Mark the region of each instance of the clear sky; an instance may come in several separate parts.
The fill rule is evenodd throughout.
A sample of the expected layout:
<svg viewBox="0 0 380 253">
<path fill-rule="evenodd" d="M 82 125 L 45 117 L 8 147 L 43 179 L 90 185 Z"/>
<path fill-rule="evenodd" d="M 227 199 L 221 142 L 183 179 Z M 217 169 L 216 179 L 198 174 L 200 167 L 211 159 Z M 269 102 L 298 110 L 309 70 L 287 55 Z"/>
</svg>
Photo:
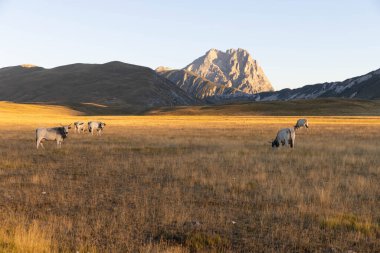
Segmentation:
<svg viewBox="0 0 380 253">
<path fill-rule="evenodd" d="M 212 48 L 223 50 L 231 48 L 246 48 L 262 67 L 276 89 L 288 87 L 293 88 L 308 84 L 329 81 L 336 81 L 367 73 L 380 67 L 380 0 L 236 0 L 232 1 L 196 0 L 189 1 L 173 0 L 81 0 L 0 0 L 0 67 L 29 63 L 48 68 L 73 63 L 103 63 L 115 60 L 156 68 L 161 65 L 177 68 L 183 67 Z"/>
</svg>

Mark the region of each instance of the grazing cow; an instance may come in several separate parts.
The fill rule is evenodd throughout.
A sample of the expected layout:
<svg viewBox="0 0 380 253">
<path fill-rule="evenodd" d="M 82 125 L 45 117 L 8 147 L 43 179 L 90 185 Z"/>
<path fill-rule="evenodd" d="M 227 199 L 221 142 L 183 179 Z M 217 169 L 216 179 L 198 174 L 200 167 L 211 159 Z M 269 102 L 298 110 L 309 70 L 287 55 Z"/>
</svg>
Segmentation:
<svg viewBox="0 0 380 253">
<path fill-rule="evenodd" d="M 304 127 L 309 128 L 308 121 L 307 119 L 299 119 L 294 127 L 296 129 L 300 129 L 298 128 Z"/>
<path fill-rule="evenodd" d="M 59 148 L 60 148 L 63 141 L 68 135 L 68 130 L 71 129 L 71 123 L 70 125 L 58 127 L 50 128 L 40 128 L 36 129 L 36 148 L 38 149 L 41 144 L 42 149 L 43 147 L 44 149 L 43 142 L 43 141 L 47 140 L 48 141 L 56 141 L 58 149 Z"/>
<path fill-rule="evenodd" d="M 276 147 L 277 149 L 282 143 L 283 147 L 285 144 L 286 146 L 290 145 L 291 148 L 294 148 L 295 142 L 295 132 L 294 128 L 286 128 L 284 129 L 279 130 L 275 139 L 272 143 L 272 148 Z"/>
<path fill-rule="evenodd" d="M 74 128 L 76 133 L 83 133 L 85 130 L 85 123 L 80 121 L 76 122 L 74 122 Z"/>
<path fill-rule="evenodd" d="M 98 122 L 90 121 L 92 122 L 88 122 L 88 131 L 93 135 L 95 130 L 96 132 L 97 130 L 97 134 L 100 135 L 101 135 L 101 133 L 103 129 L 106 125 L 104 122 Z"/>
</svg>

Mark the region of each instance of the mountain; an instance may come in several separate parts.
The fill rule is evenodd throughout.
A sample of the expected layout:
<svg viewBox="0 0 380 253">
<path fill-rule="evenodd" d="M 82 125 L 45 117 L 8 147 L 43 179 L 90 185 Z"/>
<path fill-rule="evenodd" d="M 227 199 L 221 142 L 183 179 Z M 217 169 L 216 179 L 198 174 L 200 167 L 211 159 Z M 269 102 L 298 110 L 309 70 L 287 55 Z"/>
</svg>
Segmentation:
<svg viewBox="0 0 380 253">
<path fill-rule="evenodd" d="M 185 70 L 191 71 L 213 82 L 222 84 L 228 87 L 232 87 L 242 91 L 248 94 L 253 94 L 258 92 L 269 91 L 273 90 L 273 88 L 256 60 L 255 61 L 245 49 L 230 49 L 225 52 L 220 51 L 215 49 L 211 49 L 204 55 L 185 67 Z"/>
<path fill-rule="evenodd" d="M 210 104 L 221 104 L 245 101 L 259 101 L 292 100 L 326 98 L 380 99 L 380 68 L 367 74 L 342 81 L 309 85 L 295 89 L 285 89 L 278 91 L 269 91 L 250 94 L 255 84 L 250 91 L 246 90 L 248 80 L 264 80 L 265 75 L 256 71 L 257 77 L 251 77 L 251 71 L 247 71 L 246 77 L 242 79 L 238 71 L 243 61 L 237 60 L 238 64 L 230 64 L 234 60 L 227 60 L 224 65 L 220 59 L 238 59 L 241 55 L 246 56 L 247 61 L 251 61 L 249 56 L 243 49 L 225 51 L 225 53 L 213 49 L 183 69 L 177 69 L 160 68 L 155 71 L 149 68 L 118 62 L 111 62 L 103 64 L 73 64 L 47 69 L 29 64 L 0 69 L 0 100 L 24 103 L 39 103 L 65 105 L 77 110 L 90 114 L 136 114 L 143 113 L 158 107 L 170 108 L 174 106 Z M 254 60 L 242 69 L 252 69 L 253 63 L 259 68 Z M 220 66 L 212 75 L 207 69 L 216 69 Z M 226 69 L 230 69 L 230 75 L 225 76 Z M 244 80 L 238 86 L 236 80 Z M 266 87 L 271 90 L 271 86 Z"/>
<path fill-rule="evenodd" d="M 46 69 L 29 65 L 27 67 L 23 66 L 8 67 L 0 69 L 0 100 L 28 103 L 44 103 L 64 105 L 69 105 L 75 108 L 80 107 L 92 106 L 104 111 L 113 110 L 122 113 L 138 113 L 154 107 L 182 105 L 187 105 L 198 103 L 197 99 L 192 98 L 170 81 L 160 76 L 153 70 L 145 67 L 128 64 L 120 62 L 111 62 L 104 64 L 74 64 L 62 66 L 50 69 Z"/>
<path fill-rule="evenodd" d="M 225 52 L 220 51 L 215 49 L 211 49 L 203 56 L 197 59 L 182 69 L 178 70 L 172 70 L 164 67 L 160 67 L 156 69 L 158 73 L 176 84 L 194 97 L 204 99 L 210 97 L 222 95 L 243 94 L 254 94 L 258 92 L 269 91 L 273 91 L 273 88 L 256 60 L 255 61 L 245 49 L 230 49 Z"/>
<path fill-rule="evenodd" d="M 285 89 L 273 92 L 265 92 L 247 95 L 248 94 L 224 94 L 213 97 L 213 102 L 222 102 L 245 101 L 264 101 L 287 100 L 305 99 L 328 98 L 345 98 L 368 99 L 380 99 L 380 69 L 378 69 L 362 76 L 354 77 L 341 82 L 330 82 L 304 86 L 296 89 Z"/>
</svg>

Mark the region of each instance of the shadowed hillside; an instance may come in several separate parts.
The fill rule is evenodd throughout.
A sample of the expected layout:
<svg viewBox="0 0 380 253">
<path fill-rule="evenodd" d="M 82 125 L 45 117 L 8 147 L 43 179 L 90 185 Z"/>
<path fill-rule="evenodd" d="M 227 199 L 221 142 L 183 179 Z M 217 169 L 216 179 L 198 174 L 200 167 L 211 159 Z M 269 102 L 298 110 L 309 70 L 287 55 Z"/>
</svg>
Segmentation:
<svg viewBox="0 0 380 253">
<path fill-rule="evenodd" d="M 204 99 L 205 103 L 209 97 L 226 94 L 233 94 L 241 92 L 240 90 L 220 84 L 212 82 L 203 77 L 198 75 L 193 72 L 186 70 L 182 69 L 178 70 L 162 70 L 158 69 L 156 72 L 174 83 L 188 94 L 198 99 Z"/>
<path fill-rule="evenodd" d="M 50 69 L 46 69 L 38 67 L 27 67 L 19 66 L 0 69 L 0 100 L 12 101 L 20 103 L 40 103 L 64 105 L 83 111 L 87 113 L 94 112 L 104 114 L 112 113 L 125 114 L 133 114 L 142 112 L 152 107 L 182 105 L 188 105 L 196 103 L 195 99 L 191 98 L 183 91 L 171 82 L 155 73 L 156 72 L 149 68 L 118 62 L 110 62 L 105 64 L 73 64 Z"/>
</svg>

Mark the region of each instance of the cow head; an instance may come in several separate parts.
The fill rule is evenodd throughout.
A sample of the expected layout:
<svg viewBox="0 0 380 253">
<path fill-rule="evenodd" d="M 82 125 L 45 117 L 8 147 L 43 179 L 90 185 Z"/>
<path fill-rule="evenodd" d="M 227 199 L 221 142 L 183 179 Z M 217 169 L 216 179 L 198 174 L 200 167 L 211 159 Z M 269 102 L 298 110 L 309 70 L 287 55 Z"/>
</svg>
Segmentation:
<svg viewBox="0 0 380 253">
<path fill-rule="evenodd" d="M 272 148 L 273 148 L 277 147 L 277 149 L 280 145 L 279 141 L 276 139 L 272 142 Z"/>
<path fill-rule="evenodd" d="M 68 136 L 69 130 L 70 128 L 71 130 L 71 124 L 69 125 L 65 125 L 65 126 L 61 124 L 60 131 L 61 129 L 61 133 L 64 139 L 65 138 Z"/>
<path fill-rule="evenodd" d="M 103 129 L 106 125 L 104 122 L 100 122 L 99 127 L 99 128 Z"/>
</svg>

